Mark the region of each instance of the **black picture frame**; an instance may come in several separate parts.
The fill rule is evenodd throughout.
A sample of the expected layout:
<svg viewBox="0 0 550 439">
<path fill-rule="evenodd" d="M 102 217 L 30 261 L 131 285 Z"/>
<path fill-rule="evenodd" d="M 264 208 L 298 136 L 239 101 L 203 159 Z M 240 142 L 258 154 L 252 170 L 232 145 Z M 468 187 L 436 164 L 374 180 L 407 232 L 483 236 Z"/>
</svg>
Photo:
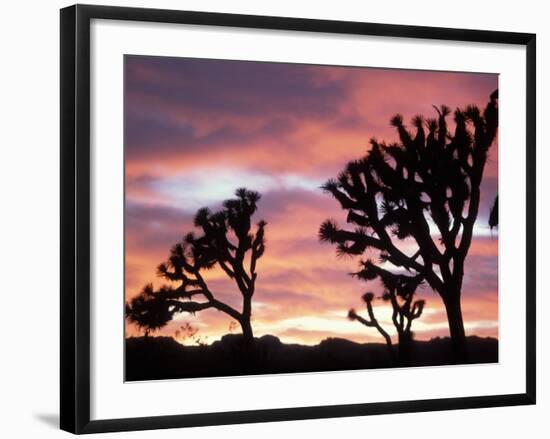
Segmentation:
<svg viewBox="0 0 550 439">
<path fill-rule="evenodd" d="M 75 434 L 275 421 L 300 420 L 330 417 L 362 416 L 366 415 L 536 404 L 535 304 L 535 230 L 536 50 L 535 34 L 337 21 L 151 9 L 80 5 L 62 8 L 60 21 L 61 149 L 61 318 L 60 427 Z M 280 30 L 285 30 L 455 41 L 511 44 L 526 46 L 526 132 L 527 162 L 526 225 L 526 358 L 525 393 L 499 395 L 325 406 L 143 417 L 138 418 L 90 420 L 90 133 L 90 23 L 92 19 L 123 20 Z"/>
</svg>

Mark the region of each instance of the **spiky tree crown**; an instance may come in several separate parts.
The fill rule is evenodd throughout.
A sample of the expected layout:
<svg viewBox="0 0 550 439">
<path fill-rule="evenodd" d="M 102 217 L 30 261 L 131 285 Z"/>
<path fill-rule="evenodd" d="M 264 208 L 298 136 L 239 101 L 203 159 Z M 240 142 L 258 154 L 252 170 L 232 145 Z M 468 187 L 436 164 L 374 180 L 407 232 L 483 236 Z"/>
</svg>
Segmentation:
<svg viewBox="0 0 550 439">
<path fill-rule="evenodd" d="M 126 315 L 129 321 L 148 329 L 158 329 L 172 319 L 174 314 L 182 312 L 194 313 L 209 308 L 214 308 L 226 313 L 241 323 L 244 317 L 242 313 L 227 304 L 217 300 L 201 273 L 217 265 L 230 277 L 235 281 L 243 297 L 249 301 L 254 293 L 257 275 L 256 264 L 265 252 L 265 221 L 259 221 L 254 231 L 251 222 L 252 215 L 256 212 L 260 193 L 241 188 L 235 192 L 236 198 L 227 200 L 223 204 L 223 209 L 217 212 L 212 212 L 207 208 L 199 209 L 194 218 L 194 226 L 199 229 L 199 233 L 189 233 L 178 243 L 171 248 L 168 260 L 157 267 L 157 273 L 161 278 L 179 285 L 162 287 L 157 291 L 153 291 L 152 285 L 147 285 L 138 296 L 132 299 L 126 306 Z"/>
<path fill-rule="evenodd" d="M 471 244 L 474 223 L 478 212 L 480 194 L 479 188 L 489 149 L 496 135 L 498 118 L 498 94 L 495 90 L 483 114 L 475 105 L 454 111 L 455 130 L 453 135 L 446 124 L 451 110 L 446 106 L 434 107 L 438 116 L 434 119 L 426 119 L 421 116 L 413 118 L 414 134 L 405 126 L 401 115 L 393 116 L 390 124 L 396 128 L 400 142 L 388 144 L 371 139 L 371 148 L 363 158 L 349 162 L 337 178 L 328 180 L 321 188 L 334 197 L 347 213 L 346 221 L 352 228 L 341 228 L 334 220 L 327 220 L 320 227 L 319 234 L 320 240 L 335 244 L 339 256 L 358 256 L 371 249 L 378 252 L 381 264 L 387 267 L 402 267 L 415 277 L 419 276 L 441 294 L 445 294 L 445 283 L 457 281 L 463 269 L 464 260 Z M 369 280 L 376 277 L 368 264 L 364 266 L 362 277 Z M 401 243 L 406 240 L 418 247 L 412 255 Z M 436 228 L 439 238 L 434 240 L 432 228 Z"/>
</svg>

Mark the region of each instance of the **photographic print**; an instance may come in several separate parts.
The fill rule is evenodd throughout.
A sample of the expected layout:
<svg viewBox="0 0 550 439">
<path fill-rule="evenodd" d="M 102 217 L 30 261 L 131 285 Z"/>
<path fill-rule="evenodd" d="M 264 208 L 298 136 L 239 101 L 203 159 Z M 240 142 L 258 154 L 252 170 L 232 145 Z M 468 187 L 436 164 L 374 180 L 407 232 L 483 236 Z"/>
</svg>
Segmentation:
<svg viewBox="0 0 550 439">
<path fill-rule="evenodd" d="M 498 75 L 479 72 L 450 72 L 131 55 L 124 56 L 125 251 L 125 380 L 129 381 L 488 363 L 498 363 Z"/>
</svg>

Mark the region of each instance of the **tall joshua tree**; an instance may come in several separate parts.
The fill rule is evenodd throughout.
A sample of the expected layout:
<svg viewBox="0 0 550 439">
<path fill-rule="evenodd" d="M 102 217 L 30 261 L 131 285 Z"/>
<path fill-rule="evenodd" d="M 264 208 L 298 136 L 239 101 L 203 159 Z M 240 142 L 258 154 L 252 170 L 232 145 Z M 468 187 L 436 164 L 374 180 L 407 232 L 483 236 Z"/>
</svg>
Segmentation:
<svg viewBox="0 0 550 439">
<path fill-rule="evenodd" d="M 253 344 L 253 332 L 251 324 L 252 303 L 257 275 L 257 262 L 265 252 L 265 221 L 259 221 L 254 232 L 251 219 L 256 210 L 261 194 L 241 188 L 235 192 L 236 198 L 227 200 L 223 204 L 223 210 L 213 213 L 207 208 L 200 209 L 196 214 L 194 220 L 195 226 L 200 229 L 200 234 L 189 233 L 171 249 L 168 261 L 158 266 L 158 275 L 176 285 L 166 285 L 154 292 L 152 285 L 146 285 L 138 296 L 132 299 L 126 306 L 126 316 L 128 320 L 147 330 L 157 329 L 167 324 L 175 314 L 184 312 L 193 313 L 212 308 L 227 314 L 240 324 L 245 341 L 249 347 Z M 216 298 L 214 293 L 208 285 L 203 273 L 217 264 L 229 278 L 235 282 L 242 296 L 242 308 L 238 310 Z"/>
<path fill-rule="evenodd" d="M 498 126 L 498 90 L 491 94 L 489 102 L 483 112 L 474 105 L 454 111 L 455 130 L 451 133 L 446 122 L 451 110 L 447 106 L 435 107 L 437 118 L 425 120 L 422 116 L 413 117 L 414 134 L 405 126 L 401 115 L 393 116 L 390 124 L 396 128 L 400 142 L 388 144 L 372 139 L 370 151 L 362 158 L 348 163 L 336 179 L 328 180 L 322 188 L 332 195 L 348 213 L 347 222 L 355 227 L 351 230 L 342 228 L 330 219 L 321 226 L 320 235 L 322 239 L 336 244 L 339 254 L 363 255 L 369 248 L 379 252 L 380 262 L 379 268 L 388 274 L 403 271 L 422 278 L 443 300 L 447 314 L 455 361 L 462 362 L 467 360 L 466 341 L 461 306 L 461 296 L 465 262 L 471 244 L 480 202 L 480 187 L 489 149 L 495 138 Z"/>
<path fill-rule="evenodd" d="M 367 318 L 360 316 L 354 309 L 350 309 L 347 317 L 351 320 L 355 320 L 368 327 L 374 327 L 383 337 L 387 345 L 390 358 L 399 364 L 405 366 L 410 364 L 413 335 L 412 326 L 413 321 L 421 316 L 425 305 L 425 300 L 414 300 L 416 290 L 422 281 L 420 276 L 411 276 L 389 273 L 370 261 L 365 261 L 360 271 L 354 274 L 361 279 L 366 280 L 380 279 L 385 289 L 380 299 L 390 302 L 392 309 L 392 322 L 397 332 L 398 338 L 398 358 L 395 357 L 392 341 L 390 335 L 378 321 L 374 313 L 373 304 L 375 297 L 371 291 L 361 296 L 367 308 Z"/>
</svg>

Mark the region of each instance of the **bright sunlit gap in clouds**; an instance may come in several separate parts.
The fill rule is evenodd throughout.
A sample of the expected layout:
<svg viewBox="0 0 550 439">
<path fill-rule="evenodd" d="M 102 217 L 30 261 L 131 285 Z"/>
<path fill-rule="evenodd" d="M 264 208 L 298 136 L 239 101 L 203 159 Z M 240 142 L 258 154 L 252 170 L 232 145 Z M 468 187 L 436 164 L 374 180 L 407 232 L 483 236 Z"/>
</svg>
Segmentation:
<svg viewBox="0 0 550 439">
<path fill-rule="evenodd" d="M 152 189 L 160 196 L 163 203 L 174 206 L 181 206 L 193 212 L 202 207 L 219 205 L 224 200 L 232 197 L 236 188 L 245 186 L 261 193 L 284 190 L 300 190 L 318 191 L 323 181 L 309 178 L 305 176 L 289 174 L 275 175 L 263 174 L 236 168 L 200 168 L 195 170 L 186 171 L 185 173 L 156 181 L 152 185 Z"/>
</svg>

